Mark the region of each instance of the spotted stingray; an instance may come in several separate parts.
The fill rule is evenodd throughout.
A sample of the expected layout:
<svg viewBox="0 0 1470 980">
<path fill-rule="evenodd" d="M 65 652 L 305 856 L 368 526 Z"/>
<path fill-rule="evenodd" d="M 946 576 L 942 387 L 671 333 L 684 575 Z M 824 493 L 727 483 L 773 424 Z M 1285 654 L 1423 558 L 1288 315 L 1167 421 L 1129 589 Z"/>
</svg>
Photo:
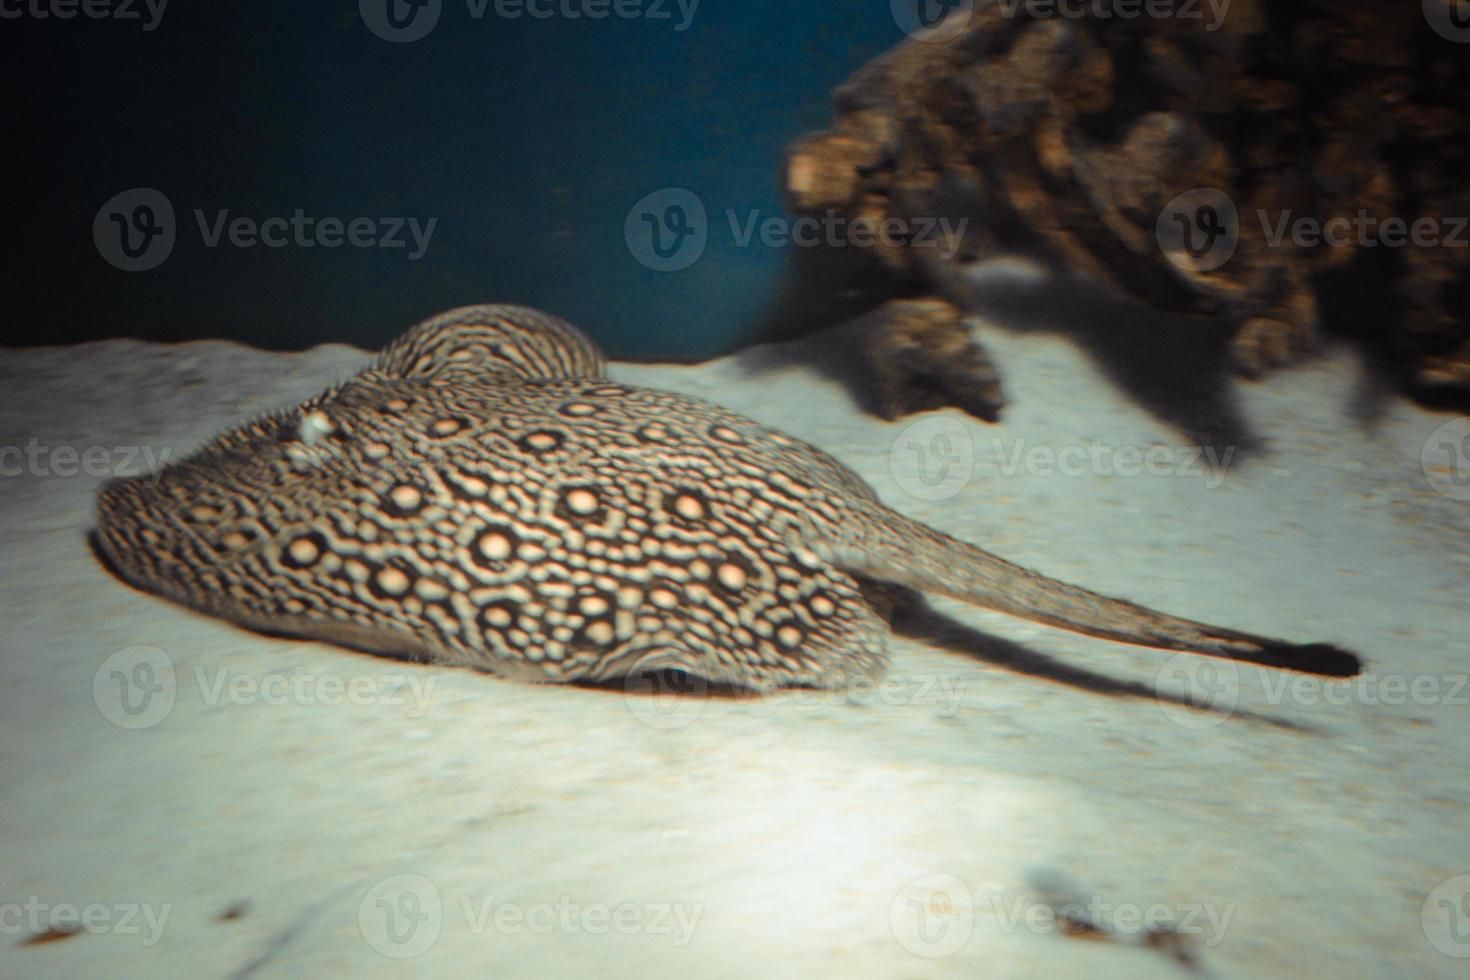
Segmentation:
<svg viewBox="0 0 1470 980">
<path fill-rule="evenodd" d="M 537 681 L 606 681 L 656 666 L 755 689 L 789 686 L 837 687 L 885 668 L 890 633 L 877 595 L 884 583 L 945 594 L 981 606 L 1109 640 L 1338 676 L 1358 673 L 1358 658 L 1331 645 L 1291 644 L 1177 618 L 1039 575 L 893 511 L 856 473 L 812 445 L 715 405 L 688 396 L 611 382 L 595 344 L 566 322 L 521 306 L 473 306 L 419 323 L 385 349 L 367 369 L 298 406 L 244 423 L 150 477 L 109 481 L 99 495 L 95 541 L 115 571 L 137 587 L 253 629 L 325 640 L 400 656 L 472 666 L 504 676 Z"/>
</svg>

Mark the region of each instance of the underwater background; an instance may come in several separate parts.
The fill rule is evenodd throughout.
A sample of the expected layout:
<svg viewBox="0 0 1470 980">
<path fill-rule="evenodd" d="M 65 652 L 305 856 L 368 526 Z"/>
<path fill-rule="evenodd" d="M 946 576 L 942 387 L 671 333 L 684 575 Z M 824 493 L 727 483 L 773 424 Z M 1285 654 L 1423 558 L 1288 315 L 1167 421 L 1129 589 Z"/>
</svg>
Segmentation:
<svg viewBox="0 0 1470 980">
<path fill-rule="evenodd" d="M 11 344 L 58 343 L 117 336 L 162 340 L 225 337 L 268 348 L 297 349 L 332 340 L 375 349 L 410 323 L 441 309 L 476 302 L 516 302 L 547 308 L 584 327 L 615 356 L 687 358 L 726 352 L 748 339 L 771 304 L 787 255 L 735 232 L 781 209 L 779 170 L 784 144 L 830 118 L 830 90 L 861 64 L 905 37 L 888 3 L 658 0 L 607 4 L 602 19 L 568 15 L 553 1 L 337 0 L 327 3 L 120 4 L 105 18 L 29 14 L 0 22 L 12 170 L 3 315 Z M 652 234 L 631 211 L 650 193 L 688 189 L 706 206 L 707 239 L 699 259 L 673 272 L 640 261 L 626 234 Z M 103 260 L 93 233 L 117 236 L 123 220 L 139 249 L 150 223 L 136 213 L 135 189 L 157 190 L 172 209 L 173 243 L 165 258 L 145 270 L 126 272 Z M 243 217 L 258 227 L 276 217 L 280 246 L 232 244 L 229 223 Z M 314 237 L 328 218 L 342 222 L 335 248 Z M 357 246 L 344 239 L 355 218 L 363 223 Z"/>
<path fill-rule="evenodd" d="M 1052 0 L 447 0 L 0 0 L 0 76 L 6 84 L 0 446 L 0 977 L 376 976 L 1207 978 L 1296 976 L 1465 978 L 1470 960 L 1470 634 L 1470 0 L 1149 0 L 1149 19 L 1107 17 L 1142 0 L 1063 0 L 1076 17 L 1051 18 Z M 424 317 L 469 303 L 529 303 L 584 327 L 612 356 L 605 379 L 523 383 L 495 369 L 512 350 L 468 366 L 421 334 L 374 374 L 372 353 Z M 836 616 L 888 647 L 887 672 L 864 682 L 834 660 L 830 686 L 740 689 L 631 655 L 673 644 L 650 611 L 669 607 L 674 584 L 675 641 L 774 666 L 828 648 L 793 626 Z M 1221 646 L 1111 630 L 1078 592 L 1070 619 L 1036 603 L 1038 575 L 1241 633 L 1256 655 L 1307 654 L 1263 667 Z M 561 581 L 591 581 L 577 608 L 581 638 L 630 633 L 601 682 L 525 684 L 496 672 L 544 656 L 545 611 L 569 596 Z M 480 631 L 516 646 L 494 663 L 424 662 L 371 653 Z M 765 218 L 848 220 L 832 249 L 763 241 Z M 160 576 L 127 583 L 106 542 L 140 568 L 172 569 L 202 585 L 196 612 Z M 1331 241 L 1304 229 L 1362 215 L 1380 231 Z M 484 308 L 449 319 L 485 328 L 540 319 Z M 292 614 L 325 608 L 318 640 L 294 638 Z M 580 401 L 547 400 L 567 385 L 610 409 L 587 421 Z M 1388 221 L 1444 235 L 1392 246 Z M 231 619 L 241 594 L 282 619 Z M 860 246 L 859 220 L 900 226 Z M 726 427 L 687 398 L 738 413 Z"/>
</svg>

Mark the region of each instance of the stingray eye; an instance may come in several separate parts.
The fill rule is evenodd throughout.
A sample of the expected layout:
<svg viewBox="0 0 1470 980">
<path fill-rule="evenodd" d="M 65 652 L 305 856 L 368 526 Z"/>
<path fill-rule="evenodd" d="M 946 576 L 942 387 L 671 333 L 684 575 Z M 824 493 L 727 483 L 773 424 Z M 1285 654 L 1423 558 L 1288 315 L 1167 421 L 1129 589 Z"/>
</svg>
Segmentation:
<svg viewBox="0 0 1470 980">
<path fill-rule="evenodd" d="M 309 446 L 315 446 L 336 431 L 336 427 L 330 418 L 322 411 L 316 410 L 303 415 L 299 425 L 298 435 L 301 442 Z"/>
</svg>

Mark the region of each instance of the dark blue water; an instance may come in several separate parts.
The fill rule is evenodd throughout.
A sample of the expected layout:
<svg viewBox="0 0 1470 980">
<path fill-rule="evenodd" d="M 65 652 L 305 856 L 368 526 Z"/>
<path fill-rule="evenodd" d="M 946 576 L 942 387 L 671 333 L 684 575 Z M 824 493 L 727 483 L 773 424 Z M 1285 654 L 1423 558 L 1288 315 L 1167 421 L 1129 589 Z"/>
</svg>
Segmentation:
<svg viewBox="0 0 1470 980">
<path fill-rule="evenodd" d="M 298 348 L 333 339 L 373 348 L 426 313 L 471 302 L 510 301 L 542 306 L 587 327 L 616 355 L 701 357 L 737 346 L 771 303 L 787 259 L 787 250 L 737 242 L 729 224 L 781 213 L 778 174 L 782 148 L 794 135 L 827 124 L 832 87 L 865 61 L 903 38 L 886 1 L 785 3 L 778 0 L 704 0 L 688 15 L 672 2 L 636 17 L 499 17 L 492 1 L 478 19 L 466 0 L 443 0 L 437 23 L 421 40 L 393 44 L 376 35 L 353 2 L 172 3 L 149 31 L 141 20 L 38 17 L 33 10 L 0 23 L 16 177 L 9 182 L 5 323 L 21 327 L 9 342 L 54 342 L 123 334 L 168 339 L 227 336 L 271 347 Z M 175 241 L 165 260 L 146 271 L 122 272 L 103 260 L 93 236 L 94 218 L 112 196 L 138 186 L 160 190 L 174 211 Z M 663 188 L 686 188 L 706 207 L 708 241 L 698 259 L 680 271 L 658 272 L 639 261 L 624 234 L 634 203 Z M 228 221 L 290 219 L 298 209 L 310 223 L 302 244 L 288 231 L 281 246 L 231 244 Z M 369 219 L 359 239 L 380 244 L 323 247 L 320 220 Z M 435 222 L 422 247 L 403 226 L 391 248 L 392 217 Z M 117 212 L 118 234 L 135 218 L 129 204 Z M 226 228 L 212 247 L 208 237 L 223 219 Z"/>
</svg>

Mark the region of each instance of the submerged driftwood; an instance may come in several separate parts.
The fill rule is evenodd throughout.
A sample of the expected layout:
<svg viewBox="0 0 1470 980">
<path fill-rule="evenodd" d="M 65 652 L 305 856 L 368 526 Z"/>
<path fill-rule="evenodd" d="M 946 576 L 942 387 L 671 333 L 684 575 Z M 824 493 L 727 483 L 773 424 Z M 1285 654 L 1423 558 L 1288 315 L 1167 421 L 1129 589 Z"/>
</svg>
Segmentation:
<svg viewBox="0 0 1470 980">
<path fill-rule="evenodd" d="M 799 213 L 915 230 L 936 219 L 959 232 L 944 250 L 882 236 L 871 248 L 847 250 L 846 292 L 869 307 L 895 295 L 930 301 L 885 307 L 892 330 L 867 330 L 883 411 L 890 416 L 945 401 L 984 416 L 999 408 L 998 379 L 953 306 L 977 268 L 997 258 L 1017 256 L 1161 311 L 1226 326 L 1228 359 L 1245 374 L 1257 375 L 1312 351 L 1326 330 L 1358 335 L 1399 382 L 1420 395 L 1470 395 L 1470 169 L 1470 35 L 1460 44 L 1436 30 L 1422 4 L 1356 0 L 1271 6 L 1258 0 L 1232 0 L 1219 24 L 1203 3 L 1198 17 L 1119 17 L 1111 1 L 1089 0 L 1086 17 L 1032 17 L 1026 2 L 978 2 L 959 31 L 948 20 L 935 35 L 909 40 L 861 69 L 836 90 L 833 124 L 790 145 L 783 178 L 788 207 Z"/>
</svg>

